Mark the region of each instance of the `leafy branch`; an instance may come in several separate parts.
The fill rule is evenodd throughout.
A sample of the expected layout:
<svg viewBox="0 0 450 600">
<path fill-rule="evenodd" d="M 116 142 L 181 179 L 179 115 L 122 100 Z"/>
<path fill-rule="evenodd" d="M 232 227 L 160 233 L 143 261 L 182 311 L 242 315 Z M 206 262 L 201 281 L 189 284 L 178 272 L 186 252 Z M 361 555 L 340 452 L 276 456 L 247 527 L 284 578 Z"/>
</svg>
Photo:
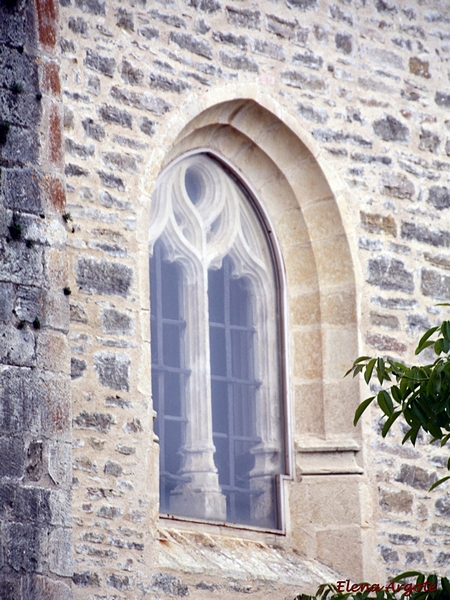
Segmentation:
<svg viewBox="0 0 450 600">
<path fill-rule="evenodd" d="M 386 418 L 382 430 L 382 436 L 385 437 L 397 419 L 402 416 L 408 426 L 402 445 L 409 440 L 414 446 L 421 429 L 432 436 L 430 443 L 440 441 L 442 447 L 450 440 L 450 321 L 444 321 L 439 325 L 428 329 L 419 341 L 415 354 L 419 354 L 427 348 L 432 347 L 437 358 L 433 363 L 420 366 L 409 367 L 398 361 L 376 357 L 363 356 L 356 359 L 345 375 L 362 373 L 367 384 L 375 378 L 383 388 L 375 395 L 365 399 L 357 408 L 354 419 L 355 426 L 364 412 L 375 399 Z M 430 487 L 430 491 L 450 478 L 450 475 L 437 481 Z M 450 457 L 447 463 L 447 469 L 450 470 Z M 450 304 L 441 304 L 442 307 Z"/>
</svg>

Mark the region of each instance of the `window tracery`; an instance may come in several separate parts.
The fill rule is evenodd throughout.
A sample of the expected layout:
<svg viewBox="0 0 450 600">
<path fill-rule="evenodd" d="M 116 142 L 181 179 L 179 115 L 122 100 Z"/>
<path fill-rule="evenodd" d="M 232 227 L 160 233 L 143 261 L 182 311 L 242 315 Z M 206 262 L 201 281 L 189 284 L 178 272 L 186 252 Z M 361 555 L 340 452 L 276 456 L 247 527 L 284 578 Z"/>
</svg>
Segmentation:
<svg viewBox="0 0 450 600">
<path fill-rule="evenodd" d="M 214 158 L 205 154 L 196 154 L 182 159 L 171 166 L 159 180 L 152 198 L 152 217 L 150 231 L 151 275 L 152 367 L 153 399 L 157 413 L 156 432 L 160 440 L 161 512 L 198 519 L 279 528 L 278 477 L 284 473 L 283 423 L 283 404 L 281 392 L 279 310 L 277 280 L 271 246 L 261 220 L 243 188 Z"/>
</svg>

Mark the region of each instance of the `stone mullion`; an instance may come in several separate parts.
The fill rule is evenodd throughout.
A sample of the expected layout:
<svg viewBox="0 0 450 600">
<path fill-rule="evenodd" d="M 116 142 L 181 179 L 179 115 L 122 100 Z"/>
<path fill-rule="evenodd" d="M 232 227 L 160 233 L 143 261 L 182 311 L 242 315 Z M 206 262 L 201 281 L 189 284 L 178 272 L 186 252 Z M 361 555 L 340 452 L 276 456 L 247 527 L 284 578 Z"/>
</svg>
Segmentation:
<svg viewBox="0 0 450 600">
<path fill-rule="evenodd" d="M 185 306 L 185 318 L 187 323 L 186 344 L 187 367 L 192 371 L 187 381 L 186 398 L 186 440 L 181 450 L 184 460 L 182 475 L 189 478 L 189 482 L 184 483 L 174 491 L 171 500 L 171 509 L 177 514 L 198 518 L 226 520 L 226 499 L 219 486 L 217 469 L 214 463 L 214 448 L 212 429 L 212 419 L 209 335 L 207 281 L 207 268 L 204 262 L 193 260 L 187 279 L 184 298 Z"/>
</svg>

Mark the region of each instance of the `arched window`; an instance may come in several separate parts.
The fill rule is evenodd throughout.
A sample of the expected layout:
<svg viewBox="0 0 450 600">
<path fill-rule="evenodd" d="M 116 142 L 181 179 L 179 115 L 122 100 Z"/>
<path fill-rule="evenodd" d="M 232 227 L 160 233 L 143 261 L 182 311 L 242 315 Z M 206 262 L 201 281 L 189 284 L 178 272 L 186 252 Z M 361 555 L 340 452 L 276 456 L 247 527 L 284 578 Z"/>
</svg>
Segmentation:
<svg viewBox="0 0 450 600">
<path fill-rule="evenodd" d="M 160 443 L 160 513 L 202 520 L 224 522 L 276 529 L 281 527 L 279 513 L 279 478 L 284 473 L 283 400 L 281 373 L 280 309 L 278 276 L 268 231 L 254 201 L 231 173 L 214 157 L 208 154 L 195 154 L 181 159 L 168 168 L 158 182 L 152 198 L 152 213 L 150 237 L 151 337 L 153 402 L 157 415 L 155 426 Z"/>
</svg>

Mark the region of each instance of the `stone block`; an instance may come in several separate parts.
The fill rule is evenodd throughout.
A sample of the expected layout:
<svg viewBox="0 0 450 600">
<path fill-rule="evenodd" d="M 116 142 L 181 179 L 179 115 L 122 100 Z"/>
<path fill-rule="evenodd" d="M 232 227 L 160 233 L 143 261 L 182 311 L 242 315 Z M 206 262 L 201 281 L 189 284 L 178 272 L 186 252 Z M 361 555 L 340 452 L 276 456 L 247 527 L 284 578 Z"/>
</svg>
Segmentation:
<svg viewBox="0 0 450 600">
<path fill-rule="evenodd" d="M 315 70 L 320 70 L 323 65 L 323 59 L 321 56 L 317 55 L 310 51 L 306 51 L 302 52 L 297 52 L 292 55 L 292 63 L 302 65 Z"/>
<path fill-rule="evenodd" d="M 217 0 L 187 0 L 187 5 L 194 8 L 199 11 L 211 14 L 216 12 L 221 9 L 221 3 Z"/>
<path fill-rule="evenodd" d="M 90 69 L 101 73 L 107 76 L 112 78 L 114 74 L 116 66 L 116 60 L 112 57 L 101 55 L 94 51 L 88 48 L 86 50 L 85 65 Z"/>
<path fill-rule="evenodd" d="M 450 188 L 443 186 L 434 186 L 430 188 L 429 193 L 427 200 L 432 205 L 438 210 L 442 210 L 450 207 Z"/>
<path fill-rule="evenodd" d="M 309 10 L 315 10 L 318 6 L 318 0 L 286 0 L 286 3 L 289 8 L 299 10 L 303 12 Z"/>
<path fill-rule="evenodd" d="M 172 596 L 184 597 L 189 595 L 189 590 L 188 586 L 181 581 L 181 580 L 174 576 L 162 573 L 159 573 L 152 575 L 152 588 L 155 590 L 161 591 Z"/>
<path fill-rule="evenodd" d="M 219 57 L 222 64 L 232 69 L 241 70 L 249 72 L 259 73 L 259 67 L 256 61 L 244 54 L 232 54 L 225 51 L 219 51 Z"/>
<path fill-rule="evenodd" d="M 5 364 L 21 366 L 34 366 L 36 362 L 35 342 L 35 338 L 32 332 L 26 327 L 19 329 L 12 325 L 0 325 L 0 364 Z"/>
<path fill-rule="evenodd" d="M 72 356 L 71 361 L 71 379 L 73 380 L 82 377 L 87 367 L 86 361 L 81 359 L 78 359 Z"/>
<path fill-rule="evenodd" d="M 14 211 L 37 212 L 42 212 L 42 198 L 41 194 L 42 178 L 40 172 L 29 168 L 23 169 L 2 169 L 2 178 L 1 193 L 4 206 Z"/>
<path fill-rule="evenodd" d="M 123 80 L 127 83 L 131 85 L 139 85 L 143 82 L 144 78 L 144 72 L 140 69 L 135 67 L 127 60 L 123 59 L 121 67 L 121 76 Z"/>
<path fill-rule="evenodd" d="M 24 47 L 26 39 L 25 25 L 26 21 L 23 12 L 15 10 L 15 6 L 10 8 L 4 4 L 2 7 L 2 19 L 0 19 L 0 43 L 10 45 L 14 47 Z"/>
<path fill-rule="evenodd" d="M 83 11 L 83 12 L 87 12 L 96 15 L 104 15 L 105 13 L 106 0 L 75 0 L 75 6 Z"/>
<path fill-rule="evenodd" d="M 98 108 L 98 112 L 101 119 L 106 122 L 111 123 L 117 124 L 123 127 L 131 129 L 132 127 L 132 116 L 127 111 L 119 109 L 113 106 L 108 105 L 104 105 Z M 94 129 L 87 124 L 87 126 L 83 125 L 85 127 L 85 131 L 88 130 L 91 137 L 95 137 L 95 139 L 99 139 L 100 133 L 97 125 Z"/>
<path fill-rule="evenodd" d="M 116 19 L 116 26 L 125 30 L 125 31 L 132 32 L 134 31 L 134 20 L 133 13 L 123 8 L 119 8 L 117 12 Z"/>
<path fill-rule="evenodd" d="M 76 34 L 79 34 L 87 37 L 89 26 L 87 21 L 81 17 L 69 17 L 67 24 L 68 24 L 68 28 Z"/>
<path fill-rule="evenodd" d="M 34 164 L 38 163 L 39 149 L 38 133 L 33 130 L 15 126 L 11 126 L 8 132 L 7 139 L 5 144 L 0 145 L 0 163 L 10 167 Z"/>
<path fill-rule="evenodd" d="M 4 282 L 0 282 L 0 321 L 7 322 L 11 319 L 12 315 L 12 311 L 14 307 L 13 302 L 13 288 L 12 284 Z"/>
<path fill-rule="evenodd" d="M 382 352 L 387 352 L 385 351 L 401 354 L 405 353 L 408 347 L 403 343 L 392 337 L 384 335 L 367 333 L 365 337 L 366 343 L 370 346 Z"/>
<path fill-rule="evenodd" d="M 0 433 L 9 434 L 19 434 L 23 429 L 23 398 L 22 394 L 23 376 L 23 371 L 19 368 L 13 368 L 7 367 L 0 370 Z"/>
<path fill-rule="evenodd" d="M 169 111 L 172 107 L 170 103 L 163 99 L 149 93 L 140 94 L 117 86 L 112 86 L 110 93 L 111 97 L 121 103 L 140 109 L 152 112 L 158 115 L 162 115 Z"/>
<path fill-rule="evenodd" d="M 146 39 L 151 40 L 158 39 L 159 37 L 159 32 L 156 28 L 148 27 L 143 27 L 138 30 L 139 34 L 146 38 Z"/>
<path fill-rule="evenodd" d="M 129 267 L 120 263 L 114 263 L 103 260 L 97 260 L 84 258 L 80 258 L 76 265 L 76 279 L 81 291 L 88 294 L 114 295 L 127 297 L 129 293 L 133 276 L 133 270 Z"/>
<path fill-rule="evenodd" d="M 368 140 L 364 138 L 358 134 L 347 133 L 342 130 L 333 130 L 329 128 L 322 128 L 320 129 L 314 129 L 312 132 L 313 136 L 318 140 L 324 142 L 345 143 L 349 143 L 357 145 L 368 148 L 372 148 L 372 141 Z"/>
<path fill-rule="evenodd" d="M 447 520 L 450 516 L 450 499 L 446 496 L 442 496 L 436 500 L 435 505 L 435 509 L 434 511 L 437 516 L 446 518 Z"/>
<path fill-rule="evenodd" d="M 260 40 L 252 40 L 250 42 L 253 53 L 261 55 L 280 61 L 285 61 L 285 55 L 283 47 L 268 41 Z"/>
<path fill-rule="evenodd" d="M 424 226 L 421 226 L 414 223 L 403 222 L 401 228 L 401 238 L 409 240 L 416 240 L 420 242 L 437 246 L 450 247 L 450 233 L 445 230 L 431 230 Z"/>
<path fill-rule="evenodd" d="M 44 473 L 43 454 L 43 441 L 31 441 L 28 446 L 27 450 L 26 457 L 25 467 L 29 481 L 38 482 Z"/>
<path fill-rule="evenodd" d="M 23 476 L 24 472 L 25 459 L 23 441 L 21 438 L 13 437 L 8 437 L 0 436 L 0 455 L 2 459 L 0 463 L 0 478 L 7 477 L 15 477 L 19 478 Z"/>
<path fill-rule="evenodd" d="M 58 581 L 39 575 L 27 576 L 22 579 L 22 594 L 21 599 L 46 600 L 73 600 L 73 595 L 70 585 L 61 581 Z"/>
<path fill-rule="evenodd" d="M 407 126 L 406 126 L 394 117 L 388 115 L 372 123 L 375 135 L 379 136 L 384 141 L 400 141 L 398 142 L 408 141 L 410 137 L 410 132 Z"/>
<path fill-rule="evenodd" d="M 132 120 L 131 116 L 126 112 L 126 117 L 117 113 L 118 109 L 111 107 L 105 106 L 98 110 L 100 115 L 104 121 L 109 122 L 117 123 L 123 126 L 130 127 L 131 129 Z M 86 135 L 98 141 L 102 141 L 105 136 L 105 131 L 102 125 L 95 123 L 92 118 L 86 118 L 82 120 L 82 125 Z M 123 113 L 126 111 L 119 111 L 119 113 Z M 123 123 L 130 123 L 126 124 Z"/>
<path fill-rule="evenodd" d="M 65 151 L 69 154 L 76 157 L 86 160 L 93 156 L 94 152 L 94 146 L 90 145 L 88 146 L 74 142 L 71 138 L 66 138 L 65 143 Z"/>
<path fill-rule="evenodd" d="M 423 268 L 421 272 L 421 290 L 423 295 L 432 297 L 434 299 L 448 301 L 450 294 L 450 276 L 442 275 L 438 271 Z"/>
<path fill-rule="evenodd" d="M 112 309 L 104 309 L 101 314 L 102 332 L 117 335 L 129 335 L 133 333 L 134 327 L 132 318 L 125 313 Z"/>
<path fill-rule="evenodd" d="M 396 237 L 396 224 L 395 220 L 392 215 L 385 215 L 370 213 L 366 213 L 362 211 L 360 212 L 361 219 L 361 223 L 362 227 L 370 233 L 385 233 Z"/>
<path fill-rule="evenodd" d="M 213 59 L 213 51 L 210 43 L 202 39 L 187 33 L 184 33 L 171 31 L 169 35 L 169 40 L 175 43 L 181 48 L 208 59 Z"/>
<path fill-rule="evenodd" d="M 112 520 L 116 519 L 121 517 L 123 513 L 122 509 L 117 507 L 111 506 L 105 506 L 107 505 L 100 507 L 96 514 L 100 517 Z"/>
<path fill-rule="evenodd" d="M 244 51 L 247 50 L 248 44 L 248 40 L 247 36 L 241 35 L 236 35 L 232 33 L 226 33 L 218 31 L 213 31 L 212 36 L 215 41 L 226 44 L 238 47 L 239 49 Z"/>
<path fill-rule="evenodd" d="M 111 388 L 120 391 L 129 391 L 129 377 L 131 360 L 129 356 L 120 354 L 104 353 L 100 352 L 95 355 L 94 363 L 94 367 L 97 372 L 100 384 L 103 386 Z"/>
<path fill-rule="evenodd" d="M 328 115 L 325 109 L 317 108 L 310 104 L 299 102 L 297 105 L 297 112 L 303 117 L 308 120 L 313 122 L 322 124 L 326 123 L 328 119 Z"/>
<path fill-rule="evenodd" d="M 389 563 L 395 563 L 399 561 L 399 556 L 397 550 L 388 546 L 384 545 L 380 545 L 379 544 L 378 549 L 382 558 L 384 562 Z"/>
<path fill-rule="evenodd" d="M 104 472 L 106 475 L 110 475 L 114 477 L 118 477 L 122 475 L 123 471 L 123 470 L 122 466 L 118 463 L 117 462 L 108 460 L 105 464 L 104 467 Z"/>
<path fill-rule="evenodd" d="M 407 270 L 403 262 L 384 255 L 377 258 L 369 259 L 368 264 L 368 276 L 366 280 L 369 284 L 378 286 L 384 290 L 399 290 L 410 294 L 414 292 L 414 280 L 413 273 Z"/>
<path fill-rule="evenodd" d="M 439 135 L 431 131 L 422 129 L 420 135 L 419 149 L 427 151 L 433 153 L 437 153 L 439 148 L 440 142 L 441 141 Z"/>
<path fill-rule="evenodd" d="M 442 92 L 436 92 L 435 97 L 435 102 L 438 106 L 446 108 L 450 108 L 450 94 L 449 94 Z"/>
<path fill-rule="evenodd" d="M 132 155 L 115 152 L 105 152 L 101 154 L 102 161 L 105 166 L 115 171 L 127 172 L 136 173 L 138 169 L 139 156 Z"/>
<path fill-rule="evenodd" d="M 70 443 L 55 441 L 53 441 L 48 444 L 48 473 L 53 482 L 57 485 L 69 485 L 71 482 L 72 458 L 72 447 Z"/>
<path fill-rule="evenodd" d="M 86 411 L 81 411 L 73 420 L 74 427 L 78 429 L 93 430 L 99 431 L 103 433 L 108 433 L 111 427 L 111 425 L 115 423 L 114 417 L 108 413 L 89 413 Z"/>
<path fill-rule="evenodd" d="M 98 174 L 103 185 L 107 187 L 116 189 L 121 191 L 125 191 L 125 186 L 124 181 L 120 178 L 110 173 L 103 172 L 98 170 Z"/>
<path fill-rule="evenodd" d="M 43 294 L 42 290 L 33 287 L 19 286 L 18 285 L 14 308 L 16 316 L 20 320 L 25 320 L 31 323 L 37 317 L 41 318 L 43 305 Z"/>
<path fill-rule="evenodd" d="M 42 562 L 44 558 L 42 551 L 44 547 L 44 531 L 37 525 L 30 523 L 5 524 L 3 528 L 5 538 L 6 562 L 11 567 L 17 572 L 35 572 L 42 570 Z M 38 596 L 27 596 L 34 599 Z"/>
<path fill-rule="evenodd" d="M 396 491 L 390 491 L 382 488 L 380 490 L 379 503 L 383 511 L 389 512 L 411 514 L 414 500 L 414 495 L 411 493 L 404 490 Z"/>
<path fill-rule="evenodd" d="M 380 180 L 380 190 L 382 194 L 402 199 L 411 199 L 415 193 L 415 189 L 414 185 L 405 175 L 392 173 L 387 171 L 382 174 Z"/>
<path fill-rule="evenodd" d="M 151 137 L 155 134 L 156 130 L 156 122 L 149 119 L 145 117 L 141 117 L 139 120 L 139 128 L 142 132 Z"/>
<path fill-rule="evenodd" d="M 325 79 L 312 74 L 306 73 L 296 70 L 286 70 L 281 73 L 281 81 L 287 85 L 297 88 L 313 91 L 319 93 L 326 93 L 328 89 L 328 84 Z"/>
<path fill-rule="evenodd" d="M 88 170 L 78 165 L 70 163 L 68 163 L 65 167 L 64 172 L 66 176 L 71 177 L 82 177 L 80 176 L 86 177 L 90 174 Z"/>
<path fill-rule="evenodd" d="M 70 492 L 62 489 L 50 490 L 49 502 L 51 517 L 51 525 L 71 528 L 73 524 L 72 519 L 72 501 Z"/>
<path fill-rule="evenodd" d="M 173 27 L 186 29 L 187 25 L 186 20 L 177 15 L 173 15 L 162 13 L 156 9 L 150 10 L 150 15 L 153 19 L 158 20 L 167 24 Z"/>
<path fill-rule="evenodd" d="M 418 466 L 406 464 L 402 464 L 400 470 L 395 479 L 395 480 L 417 489 L 428 490 L 431 485 L 436 482 L 438 478 L 435 472 L 430 472 Z"/>
<path fill-rule="evenodd" d="M 260 29 L 261 12 L 258 10 L 243 9 L 234 7 L 228 5 L 226 8 L 226 17 L 228 22 L 232 25 L 239 28 L 256 29 Z"/>
<path fill-rule="evenodd" d="M 51 572 L 61 576 L 72 577 L 73 572 L 72 561 L 72 553 L 73 537 L 71 529 L 55 528 L 57 529 L 52 530 L 49 537 L 49 567 Z"/>
<path fill-rule="evenodd" d="M 33 127 L 39 123 L 41 115 L 41 104 L 36 98 L 35 94 L 21 93 L 17 93 L 4 89 L 0 91 L 0 113 L 2 120 L 21 127 Z"/>
<path fill-rule="evenodd" d="M 295 36 L 296 30 L 298 26 L 298 21 L 292 21 L 281 18 L 275 15 L 268 14 L 266 17 L 266 30 L 272 33 L 283 39 L 293 40 Z"/>
<path fill-rule="evenodd" d="M 98 573 L 94 573 L 87 571 L 80 573 L 74 573 L 72 579 L 73 583 L 77 586 L 82 587 L 95 587 L 99 588 L 101 585 L 101 579 Z"/>
<path fill-rule="evenodd" d="M 50 504 L 50 491 L 44 488 L 34 487 L 18 487 L 16 492 L 15 515 L 16 520 L 23 523 L 29 521 L 38 524 L 48 525 L 51 519 Z"/>
<path fill-rule="evenodd" d="M 335 38 L 335 43 L 337 50 L 347 55 L 351 54 L 353 50 L 353 36 L 349 34 L 345 33 L 336 33 Z"/>
</svg>

